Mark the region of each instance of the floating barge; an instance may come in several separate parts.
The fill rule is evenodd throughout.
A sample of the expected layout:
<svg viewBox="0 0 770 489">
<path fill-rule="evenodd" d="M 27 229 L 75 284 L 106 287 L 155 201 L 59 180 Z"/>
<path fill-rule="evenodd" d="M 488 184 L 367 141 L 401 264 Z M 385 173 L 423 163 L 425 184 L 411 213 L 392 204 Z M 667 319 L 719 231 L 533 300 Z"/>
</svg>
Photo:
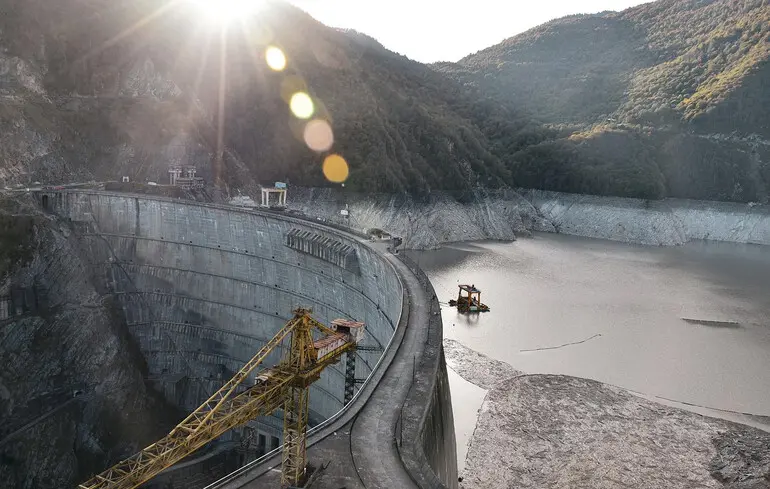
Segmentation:
<svg viewBox="0 0 770 489">
<path fill-rule="evenodd" d="M 480 302 L 481 290 L 475 287 L 475 285 L 458 285 L 459 289 L 457 300 L 450 300 L 449 305 L 453 307 L 457 307 L 458 311 L 464 313 L 488 312 L 490 307 Z"/>
</svg>

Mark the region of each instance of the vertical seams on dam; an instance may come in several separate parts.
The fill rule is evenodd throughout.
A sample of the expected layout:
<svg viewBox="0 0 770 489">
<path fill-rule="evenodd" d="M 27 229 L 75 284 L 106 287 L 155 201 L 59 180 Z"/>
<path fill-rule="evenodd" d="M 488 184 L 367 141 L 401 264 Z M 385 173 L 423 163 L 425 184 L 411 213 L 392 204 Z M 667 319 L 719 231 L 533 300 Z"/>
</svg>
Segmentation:
<svg viewBox="0 0 770 489">
<path fill-rule="evenodd" d="M 340 316 L 366 322 L 368 335 L 355 361 L 355 386 L 373 371 L 398 326 L 403 337 L 405 302 L 404 271 L 397 271 L 384 255 L 348 234 L 272 212 L 249 211 L 232 207 L 96 191 L 66 191 L 40 194 L 44 208 L 65 218 L 90 257 L 89 270 L 100 282 L 102 293 L 116 298 L 132 335 L 137 341 L 148 364 L 148 379 L 169 401 L 187 411 L 194 408 L 238 369 L 290 318 L 293 307 L 310 306 L 324 323 Z M 431 295 L 430 318 L 420 319 L 413 326 L 426 335 L 406 400 L 392 398 L 393 409 L 402 409 L 397 456 L 417 488 L 457 487 L 456 452 L 450 395 L 441 343 L 442 331 L 437 299 Z M 221 437 L 211 450 L 168 470 L 153 483 L 200 487 L 233 468 L 232 458 L 218 457 L 235 449 L 250 458 L 278 446 L 281 430 L 280 413 L 275 417 L 265 417 Z M 330 417 L 344 405 L 345 361 L 328 369 L 311 388 L 311 425 Z M 430 294 L 434 294 L 423 273 L 411 270 Z M 350 456 L 349 447 L 332 457 L 341 461 Z M 343 416 L 355 417 L 365 400 Z M 280 351 L 268 358 L 267 363 L 278 362 Z M 388 487 L 386 480 L 377 480 L 374 487 Z M 378 367 L 378 373 L 388 368 L 390 359 Z M 336 421 L 326 429 L 337 430 Z"/>
<path fill-rule="evenodd" d="M 366 322 L 365 348 L 356 353 L 355 378 L 366 379 L 393 334 L 401 312 L 402 288 L 394 270 L 381 256 L 358 241 L 311 224 L 268 213 L 252 212 L 221 206 L 98 192 L 63 192 L 47 199 L 48 209 L 71 221 L 87 252 L 95 275 L 99 277 L 105 292 L 118 298 L 131 333 L 140 345 L 149 367 L 149 380 L 171 402 L 186 411 L 194 409 L 235 372 L 292 316 L 292 310 L 298 306 L 311 307 L 316 318 L 325 323 L 339 317 Z M 330 367 L 310 389 L 310 422 L 315 425 L 342 409 L 344 400 L 345 361 Z M 249 427 L 256 431 L 256 453 L 272 449 L 281 438 L 282 422 L 279 415 L 257 419 Z M 241 442 L 246 438 L 242 428 L 224 435 L 219 441 Z M 266 361 L 266 365 L 279 362 L 281 352 L 273 352 Z"/>
</svg>

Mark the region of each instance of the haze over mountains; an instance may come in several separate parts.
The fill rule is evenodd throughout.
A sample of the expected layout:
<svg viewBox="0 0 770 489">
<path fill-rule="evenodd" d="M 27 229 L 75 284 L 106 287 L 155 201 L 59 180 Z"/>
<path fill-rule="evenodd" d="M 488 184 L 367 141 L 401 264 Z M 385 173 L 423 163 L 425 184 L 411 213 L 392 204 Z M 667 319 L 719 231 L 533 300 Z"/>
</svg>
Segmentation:
<svg viewBox="0 0 770 489">
<path fill-rule="evenodd" d="M 740 201 L 765 201 L 770 174 L 769 65 L 770 8 L 766 0 L 716 1 L 663 0 L 620 12 L 558 19 L 451 64 L 423 65 L 388 51 L 367 35 L 328 28 L 294 7 L 275 2 L 244 28 L 231 28 L 225 37 L 187 9 L 173 8 L 132 30 L 132 26 L 164 3 L 153 0 L 57 0 L 0 0 L 0 66 L 0 178 L 4 184 L 35 181 L 114 180 L 125 174 L 139 181 L 165 181 L 169 162 L 193 163 L 209 183 L 246 189 L 281 178 L 301 185 L 325 185 L 320 166 L 325 154 L 310 151 L 301 139 L 303 123 L 289 114 L 286 91 L 303 87 L 315 98 L 319 117 L 330 120 L 336 137 L 332 151 L 344 155 L 352 171 L 346 185 L 355 190 L 426 194 L 433 190 L 451 190 L 459 197 L 475 187 L 519 186 L 576 192 L 654 198 L 669 196 Z M 268 42 L 282 47 L 290 58 L 287 71 L 275 74 L 266 66 L 262 54 Z M 226 66 L 222 141 L 218 142 L 221 53 Z"/>
</svg>

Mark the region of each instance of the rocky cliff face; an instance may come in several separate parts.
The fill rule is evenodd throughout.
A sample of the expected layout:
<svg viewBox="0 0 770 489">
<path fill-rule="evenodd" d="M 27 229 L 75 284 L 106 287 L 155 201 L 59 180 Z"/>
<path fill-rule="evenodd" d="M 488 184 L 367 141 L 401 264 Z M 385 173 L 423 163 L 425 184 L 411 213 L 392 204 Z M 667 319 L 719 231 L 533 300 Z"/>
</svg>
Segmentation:
<svg viewBox="0 0 770 489">
<path fill-rule="evenodd" d="M 66 226 L 28 207 L 3 201 L 4 216 L 11 212 L 15 223 L 27 223 L 18 235 L 10 225 L 0 230 L 0 248 L 19 250 L 4 261 L 0 284 L 0 396 L 0 480 L 9 488 L 51 488 L 72 487 L 107 465 L 128 455 L 162 435 L 173 422 L 176 413 L 161 402 L 146 388 L 143 379 L 144 361 L 110 299 L 99 293 L 98 286 L 88 274 L 88 268 Z"/>
<path fill-rule="evenodd" d="M 708 240 L 766 245 L 770 245 L 770 209 L 768 205 L 670 199 L 655 201 L 528 190 L 487 191 L 477 190 L 460 201 L 445 193 L 435 192 L 424 200 L 402 195 L 344 193 L 340 190 L 291 188 L 288 206 L 310 216 L 363 231 L 380 229 L 403 237 L 406 248 L 421 249 L 434 248 L 449 242 L 491 239 L 510 240 L 529 235 L 531 231 L 551 232 L 639 244 L 668 246 L 681 245 L 693 240 Z M 348 208 L 349 218 L 342 217 L 339 211 Z"/>
<path fill-rule="evenodd" d="M 443 192 L 434 192 L 421 200 L 408 195 L 348 193 L 333 189 L 319 189 L 291 188 L 290 207 L 314 217 L 319 217 L 330 222 L 349 226 L 363 231 L 380 229 L 402 237 L 407 248 L 422 249 L 435 248 L 443 243 L 486 239 L 513 240 L 518 235 L 527 235 L 532 230 L 551 231 L 555 230 L 548 221 L 542 218 L 531 204 L 514 191 L 494 191 L 478 190 L 468 194 L 462 202 Z M 343 217 L 339 212 L 347 207 L 349 218 Z"/>
</svg>

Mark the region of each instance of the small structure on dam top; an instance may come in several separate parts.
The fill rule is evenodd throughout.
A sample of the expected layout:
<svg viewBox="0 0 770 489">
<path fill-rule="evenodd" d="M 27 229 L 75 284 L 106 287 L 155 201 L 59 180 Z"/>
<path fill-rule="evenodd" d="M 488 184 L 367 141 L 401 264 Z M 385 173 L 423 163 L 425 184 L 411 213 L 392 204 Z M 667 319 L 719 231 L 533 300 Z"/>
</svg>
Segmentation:
<svg viewBox="0 0 770 489">
<path fill-rule="evenodd" d="M 169 169 L 170 186 L 178 186 L 185 189 L 194 189 L 203 188 L 204 184 L 204 178 L 196 176 L 197 169 L 193 166 L 186 166 L 184 169 L 179 166 L 171 166 Z"/>
<path fill-rule="evenodd" d="M 467 313 L 476 312 L 488 312 L 490 307 L 480 302 L 481 290 L 475 287 L 475 285 L 467 285 L 463 284 L 458 286 L 459 288 L 458 296 L 457 300 L 450 300 L 449 305 L 453 307 L 456 306 L 459 312 Z"/>
<path fill-rule="evenodd" d="M 287 205 L 287 184 L 283 182 L 275 182 L 275 187 L 261 187 L 261 206 L 263 207 L 275 209 L 284 209 Z M 277 196 L 277 203 L 273 204 L 271 202 L 271 196 Z"/>
</svg>

